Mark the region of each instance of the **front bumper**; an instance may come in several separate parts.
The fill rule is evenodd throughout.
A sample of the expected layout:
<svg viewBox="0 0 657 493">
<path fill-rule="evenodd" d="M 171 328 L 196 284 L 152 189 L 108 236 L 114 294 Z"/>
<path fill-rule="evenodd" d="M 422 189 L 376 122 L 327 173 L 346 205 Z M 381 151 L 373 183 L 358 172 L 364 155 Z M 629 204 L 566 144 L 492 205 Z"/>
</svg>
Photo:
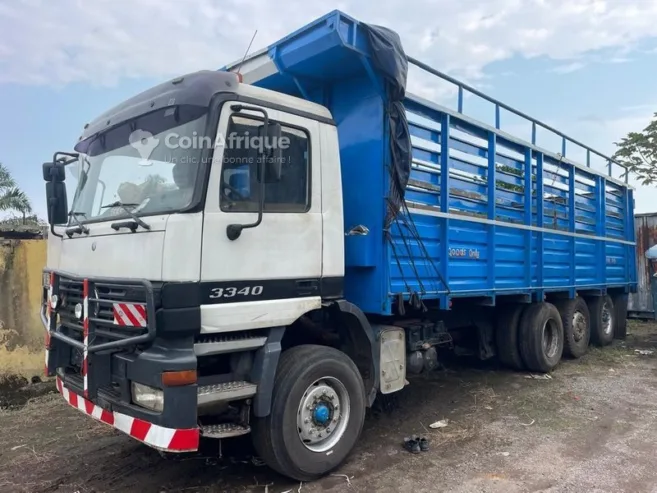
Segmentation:
<svg viewBox="0 0 657 493">
<path fill-rule="evenodd" d="M 109 425 L 146 444 L 159 450 L 171 452 L 192 452 L 198 450 L 200 434 L 199 428 L 183 429 L 176 429 L 163 427 L 156 424 L 115 411 L 109 411 L 104 409 L 66 387 L 62 379 L 57 375 L 56 384 L 58 390 L 70 405 L 99 421 Z"/>
<path fill-rule="evenodd" d="M 58 389 L 70 405 L 152 447 L 171 452 L 197 451 L 199 434 L 197 408 L 197 388 L 196 384 L 170 387 L 162 384 L 162 373 L 169 371 L 196 370 L 197 362 L 193 347 L 193 335 L 165 333 L 165 338 L 157 337 L 155 327 L 156 313 L 157 304 L 149 281 L 134 281 L 76 278 L 64 273 L 53 273 L 41 317 L 45 330 L 45 372 L 47 376 L 56 376 Z M 138 301 L 145 309 L 145 320 L 141 327 L 127 327 L 133 334 L 113 330 L 113 324 L 96 306 L 112 306 L 116 301 L 103 296 L 102 289 L 116 285 L 135 287 L 144 286 L 145 297 Z M 164 391 L 164 408 L 161 413 L 132 404 L 131 382 L 136 382 Z M 47 303 L 53 295 L 60 295 L 60 305 L 62 296 L 74 297 L 71 290 L 60 289 L 63 282 L 78 282 L 80 288 L 74 302 L 84 307 L 78 323 L 64 312 L 64 317 Z M 123 303 L 131 302 L 131 297 L 125 297 Z"/>
</svg>

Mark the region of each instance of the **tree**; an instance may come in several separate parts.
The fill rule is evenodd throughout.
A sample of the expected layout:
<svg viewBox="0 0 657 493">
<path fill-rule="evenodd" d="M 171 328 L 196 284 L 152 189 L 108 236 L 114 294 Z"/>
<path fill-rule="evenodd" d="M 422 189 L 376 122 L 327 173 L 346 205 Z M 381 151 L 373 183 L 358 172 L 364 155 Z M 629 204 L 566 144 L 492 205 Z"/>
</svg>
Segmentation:
<svg viewBox="0 0 657 493">
<path fill-rule="evenodd" d="M 649 185 L 657 183 L 657 113 L 655 113 L 652 122 L 640 132 L 631 132 L 619 142 L 614 143 L 618 148 L 613 158 L 620 163 L 626 166 L 626 171 L 623 175 L 623 177 L 628 173 L 634 174 L 643 185 Z"/>
<path fill-rule="evenodd" d="M 10 172 L 5 166 L 0 163 L 0 211 L 14 211 L 22 214 L 24 223 L 28 215 L 32 213 L 32 207 L 29 199 L 25 193 L 18 187 Z"/>
</svg>

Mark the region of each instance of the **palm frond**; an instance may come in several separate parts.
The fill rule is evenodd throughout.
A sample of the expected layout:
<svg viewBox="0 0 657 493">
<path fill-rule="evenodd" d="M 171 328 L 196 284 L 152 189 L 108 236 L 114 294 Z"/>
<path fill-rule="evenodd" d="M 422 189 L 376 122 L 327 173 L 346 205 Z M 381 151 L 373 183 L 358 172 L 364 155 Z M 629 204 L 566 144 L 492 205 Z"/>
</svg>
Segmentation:
<svg viewBox="0 0 657 493">
<path fill-rule="evenodd" d="M 0 211 L 14 210 L 25 214 L 33 212 L 30 200 L 24 192 L 15 187 L 0 193 Z"/>
<path fill-rule="evenodd" d="M 16 187 L 16 183 L 12 176 L 8 168 L 1 163 L 0 164 L 0 191 L 8 189 L 15 188 Z"/>
</svg>

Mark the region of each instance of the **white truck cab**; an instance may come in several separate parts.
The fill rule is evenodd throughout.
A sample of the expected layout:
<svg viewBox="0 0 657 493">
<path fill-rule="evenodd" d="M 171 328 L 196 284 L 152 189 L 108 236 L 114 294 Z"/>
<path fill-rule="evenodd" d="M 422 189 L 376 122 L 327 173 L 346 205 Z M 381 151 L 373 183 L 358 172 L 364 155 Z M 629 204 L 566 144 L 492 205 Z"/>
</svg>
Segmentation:
<svg viewBox="0 0 657 493">
<path fill-rule="evenodd" d="M 185 111 L 185 105 L 176 105 L 175 95 L 166 94 L 163 107 L 149 116 L 121 124 L 119 115 L 105 115 L 86 129 L 79 145 L 81 173 L 68 222 L 53 229 L 64 237 L 50 236 L 48 267 L 81 276 L 139 278 L 162 282 L 202 282 L 204 303 L 201 309 L 201 329 L 205 333 L 266 327 L 291 323 L 304 313 L 321 305 L 320 281 L 324 278 L 340 280 L 344 274 L 342 209 L 340 167 L 336 130 L 327 108 L 290 96 L 240 83 L 236 75 L 220 72 L 203 72 L 168 84 L 175 88 L 184 88 L 200 76 L 228 89 L 214 103 L 216 111 Z M 270 123 L 280 125 L 283 147 L 280 151 L 281 179 L 265 184 L 265 202 L 259 226 L 243 230 L 239 238 L 229 239 L 226 229 L 231 225 L 249 224 L 258 221 L 257 148 L 258 130 L 262 125 L 262 111 L 266 111 Z M 111 127 L 102 139 L 94 136 L 100 127 Z M 135 204 L 125 206 L 140 219 L 139 223 L 120 204 Z"/>
</svg>

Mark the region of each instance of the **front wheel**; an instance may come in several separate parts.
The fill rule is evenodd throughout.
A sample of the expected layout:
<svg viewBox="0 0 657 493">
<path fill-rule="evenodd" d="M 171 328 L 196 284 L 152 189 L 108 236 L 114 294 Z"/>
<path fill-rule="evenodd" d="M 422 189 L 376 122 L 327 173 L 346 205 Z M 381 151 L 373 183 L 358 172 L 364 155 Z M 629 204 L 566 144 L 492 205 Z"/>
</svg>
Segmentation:
<svg viewBox="0 0 657 493">
<path fill-rule="evenodd" d="M 299 481 L 309 481 L 319 478 L 339 466 L 347 457 L 355 446 L 363 427 L 365 411 L 365 390 L 359 371 L 351 359 L 345 354 L 333 348 L 314 345 L 305 345 L 292 348 L 282 354 L 277 371 L 273 391 L 271 412 L 267 417 L 253 419 L 253 445 L 262 458 L 271 468 L 284 475 Z"/>
</svg>

